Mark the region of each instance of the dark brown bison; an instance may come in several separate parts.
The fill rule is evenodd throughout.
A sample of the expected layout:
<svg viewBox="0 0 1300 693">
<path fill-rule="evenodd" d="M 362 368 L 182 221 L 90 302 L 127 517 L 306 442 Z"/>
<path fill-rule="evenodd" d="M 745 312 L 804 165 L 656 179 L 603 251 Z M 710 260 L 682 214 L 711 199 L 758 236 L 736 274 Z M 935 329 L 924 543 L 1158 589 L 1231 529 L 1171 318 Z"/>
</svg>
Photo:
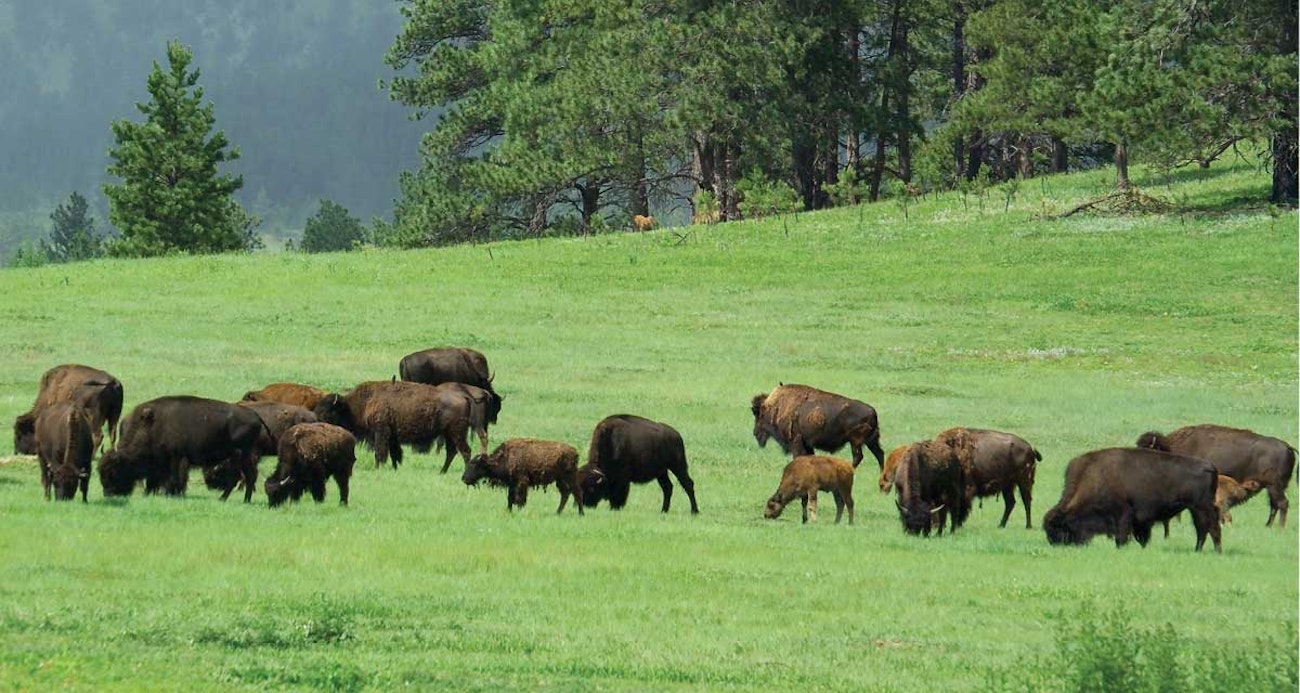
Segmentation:
<svg viewBox="0 0 1300 693">
<path fill-rule="evenodd" d="M 298 501 L 305 491 L 310 492 L 314 500 L 319 503 L 324 501 L 327 480 L 332 477 L 339 488 L 341 505 L 347 505 L 349 498 L 349 483 L 355 461 L 355 437 L 343 428 L 326 423 L 304 423 L 293 426 L 280 436 L 277 451 L 277 469 L 266 481 L 264 486 L 271 508 L 279 505 L 287 499 Z"/>
<path fill-rule="evenodd" d="M 561 494 L 557 514 L 562 513 L 572 493 L 579 515 L 583 515 L 582 490 L 578 482 L 577 449 L 564 443 L 526 438 L 516 438 L 504 441 L 489 455 L 480 454 L 471 459 L 462 476 L 463 483 L 473 486 L 485 478 L 493 485 L 507 487 L 507 509 L 512 510 L 514 506 L 524 507 L 530 487 L 545 487 L 554 483 Z"/>
<path fill-rule="evenodd" d="M 851 446 L 855 469 L 863 458 L 862 447 L 867 446 L 883 468 L 884 454 L 879 442 L 880 436 L 877 414 L 874 408 L 863 402 L 803 385 L 781 385 L 770 393 L 759 394 L 752 399 L 751 408 L 755 421 L 753 434 L 760 447 L 764 447 L 770 438 L 776 440 L 784 452 L 797 456 L 813 454 L 815 449 L 835 454 L 847 444 Z"/>
<path fill-rule="evenodd" d="M 954 447 L 965 469 L 967 481 L 967 501 L 1000 494 L 1004 501 L 1004 511 L 999 526 L 1004 528 L 1015 505 L 1014 493 L 1018 489 L 1025 508 L 1026 528 L 1032 528 L 1031 514 L 1032 492 L 1037 462 L 1042 460 L 1041 454 L 1023 439 L 1013 434 L 990 430 L 958 427 L 946 430 L 938 435 L 935 439 Z"/>
<path fill-rule="evenodd" d="M 122 412 L 124 392 L 120 381 L 106 372 L 83 365 L 65 364 L 50 369 L 42 375 L 36 400 L 31 409 L 17 418 L 14 427 L 16 454 L 36 454 L 35 422 L 42 409 L 53 404 L 66 402 L 76 404 L 82 408 L 91 424 L 95 448 L 99 449 L 103 436 L 102 428 L 107 424 L 110 447 L 116 444 L 118 422 Z"/>
<path fill-rule="evenodd" d="M 314 412 L 320 421 L 341 426 L 375 451 L 377 467 L 382 465 L 391 457 L 394 470 L 402 463 L 402 444 L 409 444 L 418 453 L 427 453 L 438 442 L 446 442 L 446 460 L 441 472 L 446 472 L 458 451 L 467 465 L 471 456 L 466 433 L 474 427 L 486 449 L 486 430 L 485 412 L 472 398 L 456 387 L 444 388 L 409 382 L 372 381 L 361 384 L 345 395 L 331 394 L 321 401 Z"/>
<path fill-rule="evenodd" d="M 73 500 L 80 487 L 82 498 L 86 503 L 92 455 L 95 449 L 92 425 L 84 410 L 76 404 L 62 402 L 43 407 L 35 422 L 36 446 L 45 498 L 49 501 L 51 486 L 56 500 Z"/>
<path fill-rule="evenodd" d="M 1219 519 L 1215 504 L 1218 474 L 1210 462 L 1161 451 L 1141 448 L 1111 448 L 1090 452 L 1075 458 L 1067 465 L 1064 488 L 1060 502 L 1045 514 L 1042 525 L 1051 544 L 1085 544 L 1098 534 L 1112 535 L 1117 546 L 1124 546 L 1132 536 L 1144 548 L 1150 539 L 1153 523 L 1165 521 L 1184 510 L 1190 510 L 1197 533 L 1196 551 L 1201 551 L 1207 534 L 1212 537 L 1216 552 L 1221 550 Z"/>
<path fill-rule="evenodd" d="M 310 410 L 314 409 L 328 393 L 315 387 L 300 384 L 280 382 L 271 384 L 259 390 L 247 392 L 242 398 L 242 402 L 276 402 L 300 407 Z"/>
<path fill-rule="evenodd" d="M 1239 482 L 1254 481 L 1267 490 L 1270 504 L 1270 511 L 1266 526 L 1272 526 L 1276 515 L 1280 514 L 1280 527 L 1285 527 L 1289 504 L 1286 491 L 1296 467 L 1296 449 L 1281 440 L 1257 434 L 1251 431 L 1209 424 L 1201 424 L 1178 429 L 1165 436 L 1157 432 L 1148 432 L 1139 437 L 1136 446 L 1171 452 L 1208 461 L 1216 467 L 1220 473 Z"/>
<path fill-rule="evenodd" d="M 99 475 L 106 496 L 129 496 L 138 481 L 144 480 L 146 492 L 163 491 L 170 495 L 181 495 L 185 491 L 190 467 L 208 467 L 232 461 L 245 483 L 245 502 L 250 502 L 257 474 L 257 440 L 267 428 L 256 412 L 249 408 L 215 400 L 189 396 L 171 396 L 154 399 L 139 405 L 122 421 L 120 443 L 102 456 L 99 465 Z M 232 486 L 222 496 L 223 500 L 229 496 Z"/>
<path fill-rule="evenodd" d="M 768 519 L 777 519 L 789 502 L 798 498 L 802 506 L 802 522 L 816 521 L 817 494 L 820 490 L 832 493 L 836 506 L 836 524 L 840 522 L 845 508 L 848 508 L 849 524 L 854 524 L 854 506 L 852 495 L 854 469 L 848 461 L 822 456 L 798 456 L 786 465 L 778 488 L 768 501 L 763 516 Z"/>
<path fill-rule="evenodd" d="M 490 373 L 486 357 L 476 350 L 460 347 L 438 347 L 416 352 L 403 357 L 399 364 L 399 373 L 401 380 L 432 385 L 447 383 L 462 383 L 483 389 L 490 395 L 487 423 L 496 423 L 504 399 L 493 390 L 494 375 Z"/>
<path fill-rule="evenodd" d="M 586 464 L 579 471 L 583 504 L 595 508 L 601 499 L 607 499 L 612 509 L 618 510 L 626 505 L 631 483 L 659 482 L 663 495 L 662 512 L 668 512 L 673 490 L 669 472 L 676 477 L 689 499 L 692 514 L 698 513 L 693 481 L 689 475 L 683 439 L 672 426 L 631 415 L 613 415 L 599 422 L 593 431 Z"/>
<path fill-rule="evenodd" d="M 237 405 L 249 408 L 257 413 L 265 425 L 265 429 L 258 439 L 257 452 L 260 456 L 276 456 L 279 440 L 283 433 L 293 426 L 303 423 L 313 423 L 318 420 L 311 411 L 299 406 L 268 400 L 255 400 L 253 401 L 241 401 Z M 239 466 L 232 461 L 204 468 L 204 483 L 210 489 L 228 493 L 241 483 L 249 483 L 242 476 Z"/>
<path fill-rule="evenodd" d="M 965 523 L 970 509 L 966 493 L 966 472 L 953 447 L 941 441 L 923 441 L 907 447 L 897 467 L 893 481 L 896 494 L 896 505 L 904 528 L 908 533 L 928 536 L 936 527 L 939 537 L 943 534 L 945 522 L 949 522 L 952 532 Z"/>
</svg>

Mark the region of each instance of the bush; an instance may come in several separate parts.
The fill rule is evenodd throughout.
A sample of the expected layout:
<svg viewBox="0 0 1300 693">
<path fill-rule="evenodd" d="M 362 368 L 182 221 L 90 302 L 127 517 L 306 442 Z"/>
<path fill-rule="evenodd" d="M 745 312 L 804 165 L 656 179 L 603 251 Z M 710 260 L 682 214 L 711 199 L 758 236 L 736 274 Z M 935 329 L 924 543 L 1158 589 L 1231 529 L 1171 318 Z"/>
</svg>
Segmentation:
<svg viewBox="0 0 1300 693">
<path fill-rule="evenodd" d="M 745 219 L 755 219 L 767 216 L 792 213 L 798 209 L 799 197 L 792 187 L 783 181 L 772 181 L 765 179 L 759 169 L 753 169 L 736 184 L 736 191 L 742 196 L 738 206 Z"/>
<path fill-rule="evenodd" d="M 10 267 L 39 267 L 50 263 L 50 256 L 49 249 L 43 241 L 32 242 L 28 241 L 21 244 L 15 252 L 9 263 Z"/>
<path fill-rule="evenodd" d="M 364 228 L 360 220 L 350 215 L 346 208 L 329 200 L 322 200 L 318 211 L 307 220 L 300 248 L 308 253 L 343 251 L 353 250 L 364 242 L 365 238 Z"/>
</svg>

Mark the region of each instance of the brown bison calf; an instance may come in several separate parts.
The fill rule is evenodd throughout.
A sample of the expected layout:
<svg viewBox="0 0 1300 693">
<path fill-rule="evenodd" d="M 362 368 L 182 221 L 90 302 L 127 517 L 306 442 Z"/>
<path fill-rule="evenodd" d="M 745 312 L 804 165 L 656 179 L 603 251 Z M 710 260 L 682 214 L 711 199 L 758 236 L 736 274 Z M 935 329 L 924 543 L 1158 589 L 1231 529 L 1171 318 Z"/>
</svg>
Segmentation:
<svg viewBox="0 0 1300 693">
<path fill-rule="evenodd" d="M 767 502 L 764 517 L 768 519 L 777 519 L 789 502 L 798 497 L 802 506 L 802 522 L 816 521 L 817 495 L 819 491 L 831 492 L 836 504 L 836 524 L 840 522 L 844 509 L 848 508 L 849 524 L 854 524 L 854 506 L 852 495 L 854 469 L 850 462 L 836 458 L 821 456 L 799 456 L 786 465 L 779 487 Z"/>
<path fill-rule="evenodd" d="M 491 485 L 508 487 L 507 509 L 512 510 L 514 506 L 525 507 L 529 487 L 544 487 L 554 483 L 561 494 L 557 514 L 562 513 L 572 493 L 579 515 L 583 515 L 582 491 L 578 479 L 577 465 L 578 453 L 574 447 L 563 443 L 525 438 L 514 438 L 501 443 L 490 455 L 479 454 L 470 460 L 462 476 L 462 481 L 471 487 L 486 478 Z"/>
<path fill-rule="evenodd" d="M 304 423 L 293 426 L 280 437 L 277 451 L 278 463 L 276 470 L 263 485 L 271 507 L 280 506 L 287 498 L 298 502 L 305 491 L 310 492 L 314 500 L 319 503 L 324 501 L 327 480 L 332 477 L 339 488 L 341 505 L 347 505 L 349 497 L 349 482 L 355 462 L 355 448 L 356 440 L 352 434 L 340 427 L 325 423 Z"/>
<path fill-rule="evenodd" d="M 1232 524 L 1232 518 L 1230 508 L 1245 502 L 1263 488 L 1261 484 L 1253 479 L 1239 482 L 1227 476 L 1219 475 L 1217 488 L 1215 496 L 1215 506 L 1219 513 L 1220 524 Z"/>
<path fill-rule="evenodd" d="M 328 393 L 315 387 L 300 384 L 280 382 L 268 385 L 260 390 L 247 392 L 242 398 L 242 402 L 278 402 L 282 404 L 292 405 L 313 410 Z"/>
<path fill-rule="evenodd" d="M 889 452 L 884 461 L 878 481 L 879 489 L 881 493 L 888 493 L 892 490 L 894 482 L 894 477 L 899 464 L 911 446 L 912 445 L 903 445 L 895 448 Z"/>
<path fill-rule="evenodd" d="M 36 399 L 31 409 L 17 418 L 14 425 L 15 454 L 36 454 L 35 421 L 45 407 L 60 403 L 74 403 L 81 406 L 91 426 L 95 449 L 99 448 L 103 436 L 102 429 L 107 424 L 110 447 L 115 446 L 117 438 L 117 425 L 121 415 L 123 403 L 123 390 L 120 381 L 106 372 L 83 365 L 65 364 L 50 369 L 42 375 Z"/>
<path fill-rule="evenodd" d="M 79 486 L 83 501 L 86 502 L 94 444 L 91 420 L 77 404 L 59 403 L 43 408 L 35 421 L 36 444 L 45 498 L 49 500 L 52 485 L 56 500 L 73 500 Z"/>
</svg>

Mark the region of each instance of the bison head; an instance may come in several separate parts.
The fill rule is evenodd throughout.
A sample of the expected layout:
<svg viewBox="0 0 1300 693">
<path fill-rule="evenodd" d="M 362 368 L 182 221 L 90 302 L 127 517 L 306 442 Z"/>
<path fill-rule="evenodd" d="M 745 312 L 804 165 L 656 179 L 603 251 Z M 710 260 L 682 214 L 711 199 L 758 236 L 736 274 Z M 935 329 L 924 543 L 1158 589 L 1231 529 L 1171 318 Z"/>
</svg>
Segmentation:
<svg viewBox="0 0 1300 693">
<path fill-rule="evenodd" d="M 1163 434 L 1155 431 L 1149 431 L 1138 437 L 1135 446 L 1141 448 L 1146 448 L 1165 451 L 1169 451 L 1168 443 Z"/>
<path fill-rule="evenodd" d="M 110 450 L 101 457 L 98 470 L 101 483 L 105 496 L 129 496 L 133 491 L 138 478 L 133 466 L 124 455 L 116 450 Z"/>
<path fill-rule="evenodd" d="M 946 508 L 944 504 L 934 505 L 919 498 L 912 498 L 906 505 L 896 499 L 896 502 L 905 531 L 910 534 L 928 536 L 933 529 L 935 516 Z"/>
<path fill-rule="evenodd" d="M 782 500 L 779 493 L 773 495 L 767 502 L 764 513 L 764 519 L 777 519 L 783 511 L 786 504 Z"/>
<path fill-rule="evenodd" d="M 14 448 L 15 454 L 28 455 L 36 455 L 35 416 L 29 412 L 16 417 L 14 427 Z"/>
<path fill-rule="evenodd" d="M 1042 525 L 1049 543 L 1054 545 L 1069 544 L 1082 544 L 1087 543 L 1087 539 L 1072 527 L 1063 511 L 1058 506 L 1049 510 L 1043 518 Z"/>
<path fill-rule="evenodd" d="M 462 482 L 467 485 L 472 486 L 476 485 L 482 479 L 489 476 L 489 472 L 488 457 L 482 453 L 471 458 L 467 464 L 462 475 Z"/>
<path fill-rule="evenodd" d="M 766 392 L 753 397 L 751 401 L 751 408 L 755 421 L 753 433 L 755 439 L 760 447 L 765 447 L 769 439 L 770 434 L 761 416 L 762 406 L 767 397 Z"/>
<path fill-rule="evenodd" d="M 297 498 L 301 497 L 302 491 L 301 484 L 291 476 L 280 477 L 277 475 L 273 475 L 264 482 L 264 488 L 270 507 L 277 507 L 291 497 Z"/>
<path fill-rule="evenodd" d="M 607 479 L 604 471 L 590 463 L 579 468 L 578 473 L 579 485 L 582 490 L 582 502 L 585 507 L 596 507 L 605 495 Z"/>
<path fill-rule="evenodd" d="M 239 483 L 243 480 L 243 476 L 239 469 L 227 462 L 223 462 L 217 465 L 205 468 L 203 472 L 205 486 L 212 490 L 224 492 L 233 491 Z"/>
<path fill-rule="evenodd" d="M 355 421 L 348 403 L 342 396 L 332 393 L 321 399 L 313 412 L 319 421 L 339 426 L 352 432 L 356 430 Z"/>
<path fill-rule="evenodd" d="M 503 404 L 503 397 L 490 388 L 490 382 L 487 391 L 490 397 L 486 409 L 486 424 L 496 424 Z"/>
<path fill-rule="evenodd" d="M 81 481 L 88 473 L 81 471 L 71 464 L 63 464 L 52 470 L 51 475 L 54 488 L 54 496 L 56 500 L 74 500 Z"/>
</svg>

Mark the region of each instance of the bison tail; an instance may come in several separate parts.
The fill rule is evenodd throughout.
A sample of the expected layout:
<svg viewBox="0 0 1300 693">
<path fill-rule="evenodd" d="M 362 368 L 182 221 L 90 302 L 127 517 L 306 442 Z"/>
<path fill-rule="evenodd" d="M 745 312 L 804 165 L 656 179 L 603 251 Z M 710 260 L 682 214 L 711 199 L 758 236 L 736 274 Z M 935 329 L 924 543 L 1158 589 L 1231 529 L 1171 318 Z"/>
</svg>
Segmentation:
<svg viewBox="0 0 1300 693">
<path fill-rule="evenodd" d="M 107 410 L 105 413 L 105 417 L 110 426 L 115 427 L 120 419 L 123 407 L 124 399 L 124 394 L 122 385 L 120 381 L 114 380 L 105 386 L 105 392 L 107 403 Z"/>
<path fill-rule="evenodd" d="M 1033 458 L 1035 462 L 1042 462 L 1042 456 L 1040 452 L 1035 448 L 1031 448 Z"/>
<path fill-rule="evenodd" d="M 1164 435 L 1156 431 L 1149 431 L 1140 435 L 1136 442 L 1136 447 L 1143 448 L 1147 448 L 1169 452 L 1170 451 L 1167 439 Z"/>
</svg>

